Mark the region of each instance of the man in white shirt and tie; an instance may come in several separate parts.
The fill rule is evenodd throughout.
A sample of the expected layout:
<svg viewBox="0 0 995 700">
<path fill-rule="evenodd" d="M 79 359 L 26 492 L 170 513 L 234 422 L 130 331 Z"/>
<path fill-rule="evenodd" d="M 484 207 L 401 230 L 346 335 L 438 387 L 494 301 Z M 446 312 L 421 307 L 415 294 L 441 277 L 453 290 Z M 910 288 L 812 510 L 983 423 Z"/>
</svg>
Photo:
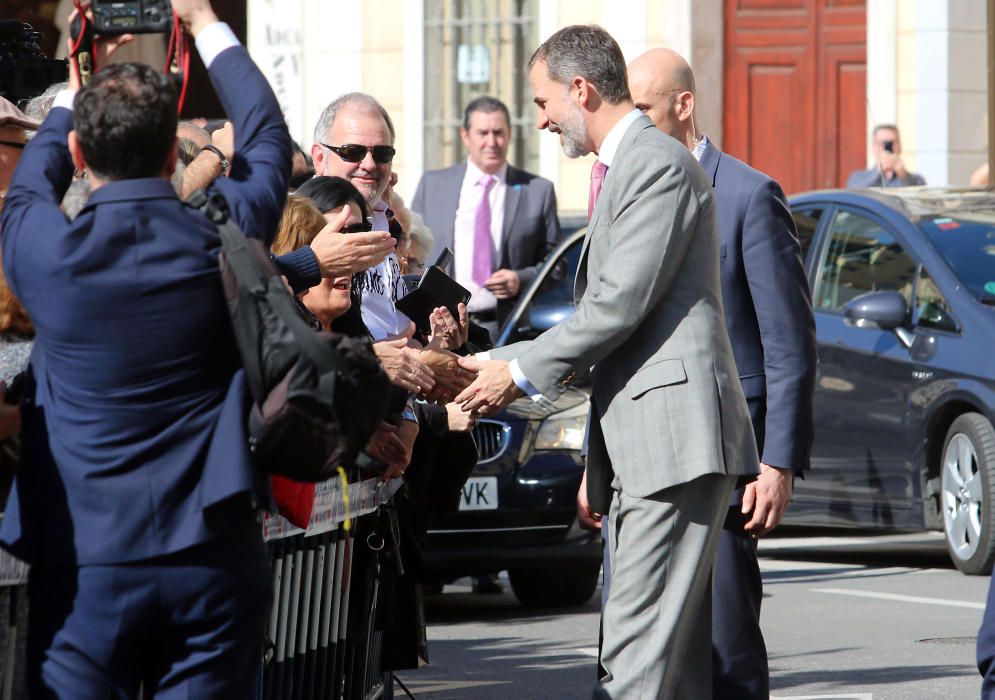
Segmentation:
<svg viewBox="0 0 995 700">
<path fill-rule="evenodd" d="M 506 106 L 497 98 L 482 96 L 467 104 L 460 134 L 468 156 L 466 163 L 425 173 L 418 185 L 411 208 L 422 215 L 435 237 L 435 247 L 428 259 L 431 263 L 446 246 L 454 251 L 454 263 L 449 273 L 473 295 L 468 306 L 471 319 L 487 329 L 495 342 L 501 325 L 521 291 L 532 282 L 540 265 L 561 235 L 553 186 L 550 181 L 509 165 L 507 155 L 511 138 L 510 115 Z"/>
</svg>

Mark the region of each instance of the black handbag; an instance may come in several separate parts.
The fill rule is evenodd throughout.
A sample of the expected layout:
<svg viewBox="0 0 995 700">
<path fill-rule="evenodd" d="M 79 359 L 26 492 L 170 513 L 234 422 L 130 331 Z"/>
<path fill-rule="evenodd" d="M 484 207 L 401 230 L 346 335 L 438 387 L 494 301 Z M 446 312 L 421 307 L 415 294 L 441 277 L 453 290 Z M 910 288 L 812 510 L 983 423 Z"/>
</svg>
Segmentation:
<svg viewBox="0 0 995 700">
<path fill-rule="evenodd" d="M 302 482 L 322 481 L 335 476 L 339 466 L 350 469 L 387 412 L 389 382 L 367 340 L 312 329 L 302 317 L 263 243 L 246 237 L 228 215 L 227 204 L 219 194 L 194 193 L 186 203 L 202 211 L 217 228 L 224 246 L 219 262 L 234 333 L 254 402 L 248 420 L 249 441 L 258 468 Z"/>
</svg>

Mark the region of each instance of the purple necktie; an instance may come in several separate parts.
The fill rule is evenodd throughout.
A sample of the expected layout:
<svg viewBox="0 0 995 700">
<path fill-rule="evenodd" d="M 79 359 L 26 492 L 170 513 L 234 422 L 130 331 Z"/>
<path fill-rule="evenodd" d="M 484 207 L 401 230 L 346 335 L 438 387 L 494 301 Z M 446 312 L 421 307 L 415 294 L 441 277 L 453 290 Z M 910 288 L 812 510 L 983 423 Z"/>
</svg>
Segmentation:
<svg viewBox="0 0 995 700">
<path fill-rule="evenodd" d="M 474 231 L 474 241 L 472 265 L 472 276 L 475 283 L 482 287 L 492 273 L 492 261 L 491 208 L 489 198 L 489 194 L 497 179 L 490 175 L 485 175 L 476 183 L 483 187 L 483 193 L 475 214 Z"/>
<path fill-rule="evenodd" d="M 589 222 L 602 188 L 605 175 L 609 167 L 599 160 L 596 159 L 592 167 L 589 193 L 588 214 Z"/>
</svg>

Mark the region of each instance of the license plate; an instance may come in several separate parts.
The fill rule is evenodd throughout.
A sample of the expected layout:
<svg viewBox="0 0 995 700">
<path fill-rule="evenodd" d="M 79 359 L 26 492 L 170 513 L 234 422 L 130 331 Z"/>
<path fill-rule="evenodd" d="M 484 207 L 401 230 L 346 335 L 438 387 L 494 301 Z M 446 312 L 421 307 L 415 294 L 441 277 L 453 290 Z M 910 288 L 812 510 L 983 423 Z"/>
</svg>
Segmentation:
<svg viewBox="0 0 995 700">
<path fill-rule="evenodd" d="M 497 477 L 490 476 L 488 477 L 473 477 L 468 479 L 463 487 L 459 504 L 459 510 L 463 511 L 480 510 L 493 510 L 498 508 Z"/>
</svg>

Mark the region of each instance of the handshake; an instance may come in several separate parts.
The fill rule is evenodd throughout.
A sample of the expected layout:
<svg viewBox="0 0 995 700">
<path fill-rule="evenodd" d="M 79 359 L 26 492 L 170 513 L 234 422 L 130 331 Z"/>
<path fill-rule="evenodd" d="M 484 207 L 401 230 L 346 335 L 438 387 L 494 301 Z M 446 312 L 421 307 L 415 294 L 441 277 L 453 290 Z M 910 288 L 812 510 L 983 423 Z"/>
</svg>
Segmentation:
<svg viewBox="0 0 995 700">
<path fill-rule="evenodd" d="M 373 349 L 392 383 L 430 402 L 447 403 L 469 386 L 477 374 L 460 366 L 459 356 L 452 352 L 466 342 L 469 321 L 466 308 L 462 303 L 459 307 L 459 319 L 454 319 L 448 309 L 441 307 L 434 310 L 431 317 L 432 332 L 425 346 L 413 339 L 414 325 L 410 326 L 406 333 L 398 337 L 373 343 Z"/>
</svg>

